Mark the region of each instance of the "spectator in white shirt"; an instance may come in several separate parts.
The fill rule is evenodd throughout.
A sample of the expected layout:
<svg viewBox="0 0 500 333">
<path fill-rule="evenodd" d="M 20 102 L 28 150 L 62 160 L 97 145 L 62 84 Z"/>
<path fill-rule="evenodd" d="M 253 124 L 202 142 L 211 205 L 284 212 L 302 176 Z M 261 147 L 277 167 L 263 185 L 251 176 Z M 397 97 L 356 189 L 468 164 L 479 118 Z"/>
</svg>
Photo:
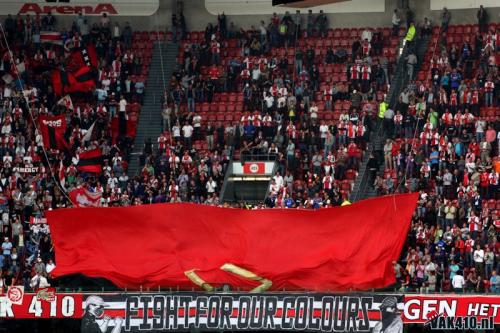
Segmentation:
<svg viewBox="0 0 500 333">
<path fill-rule="evenodd" d="M 194 139 L 195 140 L 199 140 L 201 136 L 201 124 L 202 118 L 199 114 L 195 114 L 192 119 L 193 121 L 194 135 L 193 133 Z"/>
<path fill-rule="evenodd" d="M 55 265 L 52 259 L 50 259 L 46 266 L 46 270 L 47 274 L 50 274 L 56 266 Z"/>
<path fill-rule="evenodd" d="M 215 191 L 217 187 L 217 183 L 214 181 L 212 177 L 210 177 L 206 184 L 206 188 L 208 195 L 211 195 L 216 192 Z"/>
<path fill-rule="evenodd" d="M 451 282 L 453 287 L 453 290 L 458 293 L 462 293 L 465 282 L 464 278 L 459 270 L 453 277 Z"/>
<path fill-rule="evenodd" d="M 123 95 L 122 94 L 119 102 L 119 112 L 125 114 L 126 110 L 127 102 Z"/>
<path fill-rule="evenodd" d="M 192 143 L 192 137 L 194 129 L 188 122 L 185 122 L 185 124 L 182 128 L 183 135 L 184 139 L 184 143 L 186 147 L 190 148 Z"/>
<path fill-rule="evenodd" d="M 275 176 L 272 178 L 275 180 L 276 184 L 278 187 L 279 188 L 281 188 L 283 185 L 284 181 L 282 176 L 281 176 L 279 171 L 277 171 Z"/>
<path fill-rule="evenodd" d="M 477 274 L 478 274 L 481 276 L 483 276 L 483 270 L 484 258 L 485 254 L 483 249 L 481 248 L 480 244 L 476 244 L 476 249 L 473 254 L 473 258 L 475 265 Z"/>
<path fill-rule="evenodd" d="M 179 140 L 181 136 L 180 132 L 181 130 L 179 124 L 180 123 L 176 123 L 172 128 L 172 134 L 175 140 Z"/>
<path fill-rule="evenodd" d="M 42 274 L 37 273 L 31 280 L 30 283 L 30 287 L 34 290 L 36 290 L 40 288 L 45 288 L 50 287 L 50 284 L 48 282 L 46 277 Z"/>
<path fill-rule="evenodd" d="M 270 196 L 276 196 L 278 193 L 280 189 L 280 187 L 276 184 L 276 180 L 274 179 L 272 179 L 271 184 L 269 190 Z"/>
</svg>

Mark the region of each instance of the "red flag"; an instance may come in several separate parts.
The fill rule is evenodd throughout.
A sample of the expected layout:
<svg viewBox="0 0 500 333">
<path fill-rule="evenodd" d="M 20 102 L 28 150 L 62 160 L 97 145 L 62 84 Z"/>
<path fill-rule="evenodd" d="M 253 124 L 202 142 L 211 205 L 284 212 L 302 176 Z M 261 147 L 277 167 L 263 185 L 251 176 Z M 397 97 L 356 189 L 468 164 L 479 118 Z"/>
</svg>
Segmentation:
<svg viewBox="0 0 500 333">
<path fill-rule="evenodd" d="M 62 37 L 60 32 L 46 31 L 41 31 L 40 34 L 40 42 L 43 43 L 47 43 L 54 44 L 62 46 L 63 42 Z"/>
<path fill-rule="evenodd" d="M 58 116 L 50 116 L 41 115 L 39 118 L 39 125 L 45 147 L 48 147 L 52 149 L 63 149 L 67 147 L 67 143 L 64 137 L 67 125 L 65 116 L 62 115 Z"/>
<path fill-rule="evenodd" d="M 100 173 L 102 170 L 102 164 L 103 160 L 102 151 L 98 148 L 80 153 L 78 156 L 78 160 L 77 169 L 80 171 L 84 171 L 92 173 Z"/>
<path fill-rule="evenodd" d="M 246 174 L 264 174 L 265 172 L 265 163 L 263 162 L 248 162 L 243 165 L 243 173 Z"/>
<path fill-rule="evenodd" d="M 271 283 L 270 289 L 307 290 L 362 290 L 385 287 L 396 281 L 392 263 L 400 255 L 419 194 L 403 194 L 368 200 L 343 207 L 327 208 L 315 211 L 274 209 L 246 210 L 190 204 L 164 204 L 111 208 L 65 209 L 48 211 L 47 216 L 57 256 L 57 266 L 51 274 L 58 276 L 79 273 L 89 276 L 106 278 L 123 288 L 174 286 L 185 288 L 195 287 L 193 273 L 200 279 L 213 286 L 227 283 L 236 288 L 250 289 L 264 282 Z M 252 273 L 252 275 L 233 269 L 238 267 Z"/>
<path fill-rule="evenodd" d="M 94 193 L 89 191 L 84 188 L 77 188 L 68 193 L 72 202 L 76 207 L 100 207 L 100 202 L 102 195 L 99 193 Z"/>
</svg>

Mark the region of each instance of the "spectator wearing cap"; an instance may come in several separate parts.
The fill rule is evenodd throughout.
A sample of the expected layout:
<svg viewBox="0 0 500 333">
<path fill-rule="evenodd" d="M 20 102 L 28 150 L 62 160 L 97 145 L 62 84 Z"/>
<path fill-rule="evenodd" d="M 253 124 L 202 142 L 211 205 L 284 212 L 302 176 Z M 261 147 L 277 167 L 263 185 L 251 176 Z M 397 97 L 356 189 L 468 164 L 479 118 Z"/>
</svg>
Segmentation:
<svg viewBox="0 0 500 333">
<path fill-rule="evenodd" d="M 10 259 L 11 253 L 13 246 L 8 237 L 4 237 L 4 240 L 1 247 L 2 247 L 2 253 L 4 257 L 4 259 Z"/>
</svg>

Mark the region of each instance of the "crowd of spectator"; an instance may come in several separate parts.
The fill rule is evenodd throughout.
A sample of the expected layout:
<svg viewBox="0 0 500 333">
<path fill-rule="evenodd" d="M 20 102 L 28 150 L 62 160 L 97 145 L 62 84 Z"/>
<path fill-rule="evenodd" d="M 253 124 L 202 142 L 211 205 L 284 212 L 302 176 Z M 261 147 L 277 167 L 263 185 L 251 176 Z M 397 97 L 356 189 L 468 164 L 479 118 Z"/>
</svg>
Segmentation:
<svg viewBox="0 0 500 333">
<path fill-rule="evenodd" d="M 450 13 L 445 9 L 442 16 L 442 25 L 436 37 L 436 44 L 430 46 L 428 53 L 428 73 L 424 73 L 429 80 L 411 81 L 401 94 L 399 104 L 390 112 L 384 115 L 383 124 L 387 140 L 383 147 L 376 148 L 380 155 L 372 157 L 372 175 L 377 192 L 381 195 L 408 191 L 420 193 L 417 209 L 413 217 L 406 247 L 400 261 L 393 265 L 402 291 L 423 292 L 450 291 L 475 293 L 480 292 L 499 293 L 500 281 L 497 274 L 500 268 L 500 250 L 498 240 L 499 179 L 500 165 L 499 161 L 500 137 L 498 125 L 499 110 L 498 39 L 498 27 L 485 25 L 482 7 L 478 13 L 479 25 L 472 28 L 460 49 L 453 43 L 447 43 L 455 27 L 449 25 Z M 378 161 L 383 165 L 383 172 L 377 172 Z M 475 41 L 472 47 L 466 40 L 470 38 Z"/>
<path fill-rule="evenodd" d="M 331 206 L 347 199 L 369 136 L 378 101 L 382 100 L 387 89 L 394 59 L 386 49 L 391 42 L 390 34 L 384 37 L 383 30 L 366 29 L 353 37 L 350 49 L 347 44 L 325 45 L 327 35 L 334 37 L 334 31 L 323 27 L 326 17 L 322 12 L 316 15 L 307 13 L 307 29 L 301 30 L 302 16 L 299 12 L 293 17 L 287 12 L 281 18 L 274 14 L 267 25 L 262 21 L 259 29 L 237 30 L 231 25 L 227 29 L 225 15 L 220 15 L 216 26 L 208 25 L 204 33 L 193 35 L 182 44 L 179 58 L 179 69 L 173 75 L 164 96 L 163 123 L 164 132 L 158 139 L 158 154 L 148 141 L 144 150 L 145 162 L 142 175 L 149 177 L 160 172 L 170 179 L 167 201 L 191 201 L 205 203 L 218 203 L 217 193 L 221 189 L 225 171 L 231 155 L 244 160 L 249 155 L 272 155 L 280 165 L 276 182 L 280 189 L 271 191 L 265 205 L 272 207 L 308 207 Z M 324 68 L 339 68 L 340 82 L 333 82 Z M 230 102 L 235 105 L 222 105 L 222 112 L 230 117 L 220 119 L 204 111 L 217 112 L 221 110 L 220 103 Z M 335 107 L 336 102 L 347 106 L 343 109 Z M 208 181 L 216 182 L 215 191 L 207 191 L 215 188 Z M 336 114 L 336 119 L 321 115 Z M 318 49 L 316 41 L 325 48 Z"/>
<path fill-rule="evenodd" d="M 145 90 L 145 78 L 151 55 L 149 42 L 138 41 L 128 23 L 121 27 L 104 14 L 98 21 L 90 25 L 87 18 L 81 14 L 76 16 L 71 27 L 66 30 L 60 28 L 54 16 L 50 13 L 46 15 L 6 17 L 0 32 L 0 42 L 2 83 L 0 81 L 0 209 L 2 218 L 0 222 L 2 241 L 0 256 L 0 290 L 13 284 L 21 284 L 34 289 L 52 283 L 50 273 L 54 266 L 55 259 L 48 227 L 43 219 L 44 211 L 71 206 L 67 193 L 80 185 L 93 192 L 102 193 L 102 205 L 111 205 L 126 202 L 132 186 L 126 175 L 127 163 L 132 145 L 131 138 L 123 137 L 113 140 L 111 125 L 113 118 L 122 117 L 131 121 L 136 118 Z M 71 94 L 72 102 L 60 102 L 62 97 L 55 94 L 51 74 L 51 70 L 64 68 L 70 71 L 72 52 L 80 47 L 86 47 L 91 44 L 95 46 L 98 62 L 93 71 L 96 84 L 95 89 Z M 67 125 L 64 140 L 68 145 L 67 149 L 55 149 L 45 146 L 38 122 L 38 116 L 64 115 Z M 99 174 L 80 172 L 76 165 L 79 153 L 100 147 L 104 159 L 103 172 Z M 60 39 L 45 44 L 40 37 L 48 32 L 60 32 Z M 59 183 L 64 179 L 64 189 Z M 90 129 L 93 135 L 86 135 Z"/>
</svg>

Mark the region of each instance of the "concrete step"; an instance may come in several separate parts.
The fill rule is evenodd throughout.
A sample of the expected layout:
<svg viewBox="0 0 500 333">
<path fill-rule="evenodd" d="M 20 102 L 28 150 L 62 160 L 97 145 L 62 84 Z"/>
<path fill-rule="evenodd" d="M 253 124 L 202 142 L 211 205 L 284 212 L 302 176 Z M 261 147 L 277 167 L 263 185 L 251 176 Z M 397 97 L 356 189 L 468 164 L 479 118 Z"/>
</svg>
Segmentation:
<svg viewBox="0 0 500 333">
<path fill-rule="evenodd" d="M 161 96 L 163 96 L 165 86 L 175 67 L 177 67 L 176 58 L 178 51 L 178 44 L 166 43 L 154 43 L 153 54 L 147 81 L 147 89 L 144 104 L 139 115 L 137 133 L 134 147 L 128 171 L 130 177 L 134 176 L 143 168 L 139 164 L 139 157 L 146 139 L 150 137 L 154 144 L 162 129 L 161 122 Z"/>
</svg>

